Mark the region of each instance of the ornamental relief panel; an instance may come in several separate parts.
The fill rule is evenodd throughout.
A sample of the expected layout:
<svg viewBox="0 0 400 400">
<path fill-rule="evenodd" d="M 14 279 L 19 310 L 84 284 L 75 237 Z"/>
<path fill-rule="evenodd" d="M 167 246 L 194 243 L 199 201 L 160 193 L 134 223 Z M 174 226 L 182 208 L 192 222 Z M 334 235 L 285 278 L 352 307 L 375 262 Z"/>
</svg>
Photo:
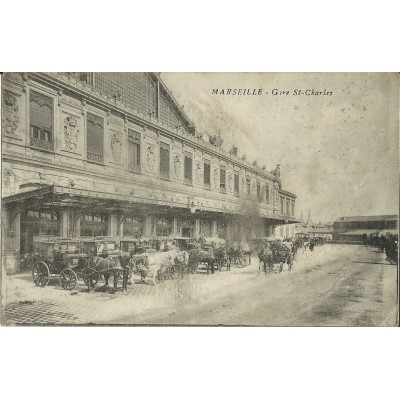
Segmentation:
<svg viewBox="0 0 400 400">
<path fill-rule="evenodd" d="M 228 176 L 227 183 L 228 192 L 233 192 L 233 183 L 234 177 L 233 179 L 233 174 L 232 172 L 228 172 Z"/>
<path fill-rule="evenodd" d="M 80 119 L 74 116 L 70 115 L 64 114 L 63 123 L 63 136 L 61 146 L 62 150 L 73 152 L 78 152 L 81 132 L 80 131 Z"/>
<path fill-rule="evenodd" d="M 203 167 L 203 162 L 200 161 L 196 161 L 195 166 L 195 180 L 196 184 L 201 185 L 203 181 L 203 172 L 204 174 Z"/>
<path fill-rule="evenodd" d="M 173 177 L 180 180 L 183 178 L 183 164 L 182 155 L 180 154 L 175 153 L 174 156 L 173 162 L 174 164 Z"/>
<path fill-rule="evenodd" d="M 240 185 L 241 183 L 240 189 L 240 193 L 242 193 L 242 194 L 246 193 L 246 180 L 245 176 L 242 176 L 241 178 Z"/>
<path fill-rule="evenodd" d="M 150 173 L 156 173 L 156 149 L 155 145 L 147 145 L 146 148 L 146 171 Z"/>
<path fill-rule="evenodd" d="M 122 157 L 122 137 L 121 133 L 115 132 L 113 132 L 111 138 L 111 149 L 112 161 L 116 163 L 121 163 Z"/>
<path fill-rule="evenodd" d="M 219 189 L 219 172 L 218 168 L 214 167 L 213 170 L 213 188 L 215 189 Z"/>
<path fill-rule="evenodd" d="M 20 112 L 18 104 L 17 96 L 7 91 L 3 91 L 3 100 L 2 125 L 2 129 L 6 134 L 13 135 L 17 135 L 16 131 L 18 127 L 20 119 Z"/>
</svg>

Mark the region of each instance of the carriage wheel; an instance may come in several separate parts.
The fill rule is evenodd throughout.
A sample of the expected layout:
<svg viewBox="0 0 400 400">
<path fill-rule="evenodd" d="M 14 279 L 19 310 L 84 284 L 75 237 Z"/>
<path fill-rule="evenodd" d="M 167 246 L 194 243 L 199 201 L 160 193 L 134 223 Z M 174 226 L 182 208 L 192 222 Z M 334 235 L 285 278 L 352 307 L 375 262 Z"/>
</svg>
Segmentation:
<svg viewBox="0 0 400 400">
<path fill-rule="evenodd" d="M 75 272 L 71 269 L 70 268 L 66 268 L 60 272 L 60 279 L 59 277 L 61 287 L 66 290 L 70 290 L 74 289 L 77 283 L 77 276 Z"/>
<path fill-rule="evenodd" d="M 115 271 L 111 270 L 110 272 L 109 270 L 110 276 L 108 282 L 108 286 L 113 289 L 115 281 L 117 281 L 118 283 L 119 277 L 119 271 Z"/>
<path fill-rule="evenodd" d="M 246 261 L 246 257 L 240 256 L 241 257 L 237 257 L 237 260 L 236 265 L 238 268 L 242 268 L 246 266 L 247 265 Z"/>
<path fill-rule="evenodd" d="M 154 280 L 156 284 L 159 284 L 162 280 L 161 272 L 162 271 L 158 270 L 155 276 L 155 279 Z"/>
<path fill-rule="evenodd" d="M 32 274 L 33 280 L 36 285 L 37 286 L 41 287 L 45 287 L 48 283 L 49 282 L 50 272 L 48 267 L 45 262 L 41 261 L 37 261 L 34 265 L 32 269 Z"/>
<path fill-rule="evenodd" d="M 93 273 L 86 275 L 83 276 L 83 280 L 86 285 L 88 284 L 88 279 L 90 282 L 90 286 L 93 287 L 97 284 L 100 275 L 96 272 L 93 272 Z"/>
</svg>

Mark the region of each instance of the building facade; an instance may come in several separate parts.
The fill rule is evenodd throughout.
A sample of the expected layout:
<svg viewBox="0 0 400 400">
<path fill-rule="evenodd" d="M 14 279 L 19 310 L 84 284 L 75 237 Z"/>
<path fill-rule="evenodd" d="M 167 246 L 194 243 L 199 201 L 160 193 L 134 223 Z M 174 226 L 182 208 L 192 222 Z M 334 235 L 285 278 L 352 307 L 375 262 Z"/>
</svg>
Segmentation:
<svg viewBox="0 0 400 400">
<path fill-rule="evenodd" d="M 254 237 L 272 236 L 275 226 L 295 222 L 295 195 L 281 189 L 279 166 L 271 172 L 224 150 L 217 143 L 203 139 L 156 73 L 6 73 L 3 80 L 2 105 L 2 261 L 7 271 L 15 271 L 18 267 L 19 254 L 33 252 L 33 236 L 44 235 L 65 237 L 120 236 L 151 237 L 217 237 L 239 241 Z M 250 221 L 250 227 L 243 230 L 243 224 Z"/>
<path fill-rule="evenodd" d="M 338 241 L 342 241 L 358 243 L 362 243 L 365 236 L 374 235 L 398 234 L 398 215 L 380 215 L 378 216 L 363 216 L 341 217 L 334 221 L 333 228 L 333 240 Z"/>
</svg>

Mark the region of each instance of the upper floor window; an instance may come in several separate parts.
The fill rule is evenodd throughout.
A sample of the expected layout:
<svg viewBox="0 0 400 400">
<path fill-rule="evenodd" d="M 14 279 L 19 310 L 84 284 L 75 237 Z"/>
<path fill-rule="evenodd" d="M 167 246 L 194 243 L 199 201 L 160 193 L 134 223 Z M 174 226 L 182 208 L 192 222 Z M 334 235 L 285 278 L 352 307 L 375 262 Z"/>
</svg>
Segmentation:
<svg viewBox="0 0 400 400">
<path fill-rule="evenodd" d="M 170 175 L 170 148 L 169 144 L 163 143 L 161 141 L 160 146 L 160 176 L 165 179 L 169 179 Z"/>
<path fill-rule="evenodd" d="M 192 183 L 192 155 L 187 153 L 186 152 L 184 159 L 184 183 L 187 184 L 191 185 Z"/>
<path fill-rule="evenodd" d="M 222 192 L 226 192 L 226 172 L 225 168 L 220 168 L 220 191 Z"/>
<path fill-rule="evenodd" d="M 250 178 L 246 178 L 246 194 L 249 198 L 251 195 L 251 189 Z"/>
<path fill-rule="evenodd" d="M 141 146 L 141 141 L 140 134 L 134 131 L 128 130 L 128 170 L 135 172 L 140 172 L 141 168 L 141 158 L 140 154 Z"/>
<path fill-rule="evenodd" d="M 238 196 L 239 194 L 239 174 L 235 173 L 234 176 L 234 194 Z"/>
<path fill-rule="evenodd" d="M 289 214 L 290 212 L 290 200 L 288 199 L 286 199 L 286 213 Z"/>
<path fill-rule="evenodd" d="M 257 193 L 257 199 L 260 200 L 261 200 L 261 187 L 259 182 L 257 182 L 257 189 L 256 187 Z"/>
<path fill-rule="evenodd" d="M 93 114 L 87 112 L 87 160 L 102 163 L 104 162 L 104 119 Z"/>
<path fill-rule="evenodd" d="M 265 188 L 265 199 L 266 203 L 270 203 L 270 196 L 269 185 L 267 184 Z"/>
<path fill-rule="evenodd" d="M 280 197 L 280 211 L 283 215 L 284 211 L 284 198 L 282 197 Z"/>
<path fill-rule="evenodd" d="M 54 150 L 53 118 L 53 99 L 50 97 L 34 91 L 30 91 L 30 145 L 47 150 Z"/>
<path fill-rule="evenodd" d="M 208 162 L 204 162 L 204 186 L 209 188 L 210 186 L 210 182 L 211 182 L 210 178 L 211 170 L 210 163 Z"/>
<path fill-rule="evenodd" d="M 291 212 L 294 217 L 295 214 L 295 203 L 293 200 L 291 203 Z"/>
</svg>

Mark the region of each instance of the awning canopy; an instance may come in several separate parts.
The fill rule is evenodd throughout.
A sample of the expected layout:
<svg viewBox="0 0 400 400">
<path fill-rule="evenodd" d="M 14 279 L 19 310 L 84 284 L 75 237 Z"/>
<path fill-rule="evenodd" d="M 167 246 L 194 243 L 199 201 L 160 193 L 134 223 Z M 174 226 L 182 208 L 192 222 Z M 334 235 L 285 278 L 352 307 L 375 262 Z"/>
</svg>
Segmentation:
<svg viewBox="0 0 400 400">
<path fill-rule="evenodd" d="M 150 213 L 162 214 L 168 216 L 183 216 L 187 218 L 192 216 L 198 218 L 206 218 L 213 214 L 213 218 L 221 218 L 225 215 L 237 215 L 237 211 L 229 210 L 222 211 L 218 208 L 202 205 L 203 206 L 196 205 L 194 211 L 187 201 L 183 201 L 167 200 L 166 198 L 160 199 L 161 196 L 154 195 L 150 193 L 148 198 L 140 197 L 134 195 L 115 192 L 108 192 L 72 187 L 66 187 L 54 185 L 48 185 L 32 190 L 5 197 L 2 200 L 2 204 L 10 208 L 16 213 L 26 210 L 38 208 L 45 209 L 54 209 L 54 207 L 69 209 L 73 209 L 82 214 L 87 213 L 99 212 Z M 288 216 L 280 214 L 273 215 L 260 215 L 260 218 L 264 218 L 272 224 L 278 225 L 291 224 L 299 222 L 295 217 Z"/>
</svg>

